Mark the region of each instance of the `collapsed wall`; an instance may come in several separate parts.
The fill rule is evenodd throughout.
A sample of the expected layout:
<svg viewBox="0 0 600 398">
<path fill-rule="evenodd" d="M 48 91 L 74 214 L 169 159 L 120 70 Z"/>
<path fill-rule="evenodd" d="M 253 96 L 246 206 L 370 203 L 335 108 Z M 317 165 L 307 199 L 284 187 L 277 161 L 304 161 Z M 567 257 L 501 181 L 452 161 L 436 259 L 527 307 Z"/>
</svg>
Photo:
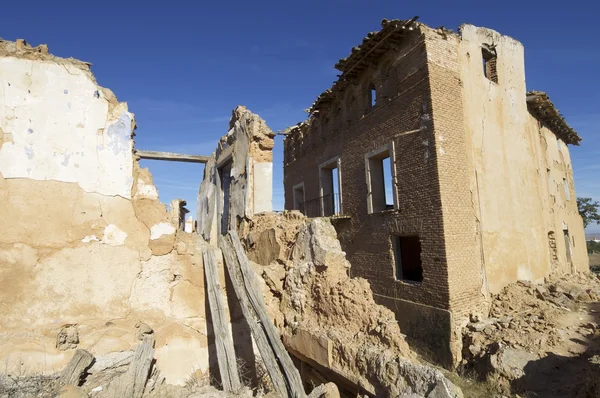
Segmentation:
<svg viewBox="0 0 600 398">
<path fill-rule="evenodd" d="M 289 352 L 304 363 L 302 375 L 305 383 L 327 380 L 336 382 L 342 391 L 369 396 L 394 397 L 406 394 L 447 397 L 463 396 L 461 392 L 437 370 L 425 364 L 421 364 L 406 342 L 393 312 L 375 302 L 368 282 L 362 278 L 349 278 L 348 273 L 350 266 L 341 247 L 334 228 L 327 218 L 308 219 L 298 212 L 293 211 L 280 214 L 264 214 L 253 217 L 241 226 L 247 252 L 255 270 L 264 280 L 264 292 L 272 318 L 281 332 L 284 343 Z"/>
<path fill-rule="evenodd" d="M 211 355 L 211 322 L 206 320 L 203 253 L 208 243 L 178 230 L 176 221 L 160 201 L 149 171 L 140 168 L 133 152 L 134 115 L 107 89 L 99 87 L 85 62 L 51 56 L 45 47 L 31 48 L 23 42 L 1 42 L 0 54 L 0 207 L 5 221 L 0 227 L 0 360 L 22 372 L 51 375 L 64 368 L 79 347 L 91 352 L 95 360 L 87 380 L 102 380 L 101 371 L 130 362 L 134 348 L 147 333 L 154 334 L 156 366 L 168 383 L 180 384 L 208 372 Z M 214 246 L 216 238 L 229 230 L 238 230 L 244 239 L 257 271 L 266 280 L 265 296 L 286 348 L 313 369 L 342 384 L 360 387 L 361 394 L 383 396 L 416 393 L 425 396 L 460 396 L 460 392 L 437 370 L 418 364 L 400 332 L 392 312 L 375 304 L 368 282 L 347 277 L 348 264 L 332 226 L 325 220 L 308 221 L 294 212 L 279 216 L 263 212 L 271 210 L 273 133 L 259 117 L 239 106 L 233 113 L 228 134 L 221 139 L 206 168 L 199 195 L 199 233 Z M 220 263 L 220 283 L 229 295 L 227 312 L 238 357 L 254 362 L 253 342 L 231 291 L 231 282 Z M 305 370 L 305 380 L 313 380 Z"/>
<path fill-rule="evenodd" d="M 171 222 L 165 206 L 158 201 L 158 194 L 148 170 L 140 169 L 133 152 L 134 115 L 128 111 L 127 104 L 119 102 L 111 91 L 98 85 L 87 63 L 71 59 L 63 59 L 49 54 L 46 45 L 33 48 L 23 42 L 0 41 L 0 211 L 3 221 L 0 226 L 0 362 L 41 373 L 51 373 L 61 369 L 70 359 L 75 347 L 85 348 L 97 356 L 115 352 L 129 352 L 137 342 L 135 325 L 142 320 L 156 331 L 156 360 L 168 382 L 181 383 L 194 371 L 206 372 L 208 368 L 208 345 L 204 304 L 204 283 L 202 259 L 193 249 L 195 244 L 189 235 L 179 232 Z"/>
</svg>

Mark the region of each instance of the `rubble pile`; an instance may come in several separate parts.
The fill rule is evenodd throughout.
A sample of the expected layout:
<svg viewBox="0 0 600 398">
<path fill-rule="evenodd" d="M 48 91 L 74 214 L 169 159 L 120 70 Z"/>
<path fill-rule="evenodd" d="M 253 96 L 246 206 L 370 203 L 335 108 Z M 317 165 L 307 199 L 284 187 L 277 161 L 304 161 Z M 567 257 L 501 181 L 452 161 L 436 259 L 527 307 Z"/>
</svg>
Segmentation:
<svg viewBox="0 0 600 398">
<path fill-rule="evenodd" d="M 527 390 L 528 386 L 522 382 L 528 378 L 528 374 L 540 367 L 551 357 L 558 357 L 567 359 L 580 358 L 584 363 L 600 351 L 600 279 L 592 273 L 550 277 L 544 284 L 536 285 L 530 282 L 522 281 L 509 285 L 493 298 L 488 318 L 472 314 L 469 322 L 463 330 L 463 359 L 461 365 L 463 371 L 473 371 L 481 377 L 494 380 L 499 387 L 506 391 L 514 389 L 516 380 L 520 390 Z M 539 366 L 531 366 L 540 362 Z"/>
<path fill-rule="evenodd" d="M 365 279 L 348 277 L 349 265 L 341 248 L 335 230 L 329 220 L 322 218 L 309 220 L 297 212 L 285 212 L 281 214 L 264 214 L 256 216 L 244 228 L 246 250 L 255 270 L 265 281 L 264 292 L 270 313 L 281 333 L 286 348 L 292 353 L 320 369 L 331 371 L 353 384 L 362 387 L 369 396 L 394 397 L 406 394 L 428 397 L 459 397 L 463 394 L 438 370 L 420 363 L 406 342 L 393 313 L 388 309 L 375 303 L 369 284 Z"/>
</svg>

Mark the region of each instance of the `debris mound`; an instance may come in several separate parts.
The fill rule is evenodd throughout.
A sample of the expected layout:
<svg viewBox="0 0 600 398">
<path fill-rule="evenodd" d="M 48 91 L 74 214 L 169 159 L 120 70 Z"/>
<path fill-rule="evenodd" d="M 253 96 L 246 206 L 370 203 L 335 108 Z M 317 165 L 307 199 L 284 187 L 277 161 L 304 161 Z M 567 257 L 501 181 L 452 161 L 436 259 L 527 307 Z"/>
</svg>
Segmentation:
<svg viewBox="0 0 600 398">
<path fill-rule="evenodd" d="M 589 371 L 594 365 L 591 359 L 600 354 L 600 279 L 590 272 L 564 276 L 552 276 L 539 286 L 525 280 L 509 285 L 493 297 L 489 318 L 472 315 L 470 321 L 463 330 L 463 358 L 460 369 L 468 373 L 474 371 L 481 378 L 491 380 L 503 391 L 549 393 L 559 391 L 567 396 L 577 396 L 578 391 L 587 391 L 590 386 Z"/>
</svg>

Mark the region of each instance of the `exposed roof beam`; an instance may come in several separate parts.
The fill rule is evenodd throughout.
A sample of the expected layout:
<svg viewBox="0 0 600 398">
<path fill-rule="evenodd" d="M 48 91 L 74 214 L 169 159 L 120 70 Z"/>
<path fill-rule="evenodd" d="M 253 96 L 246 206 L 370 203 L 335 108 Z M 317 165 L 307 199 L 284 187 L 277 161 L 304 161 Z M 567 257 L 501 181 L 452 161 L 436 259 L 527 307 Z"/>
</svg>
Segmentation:
<svg viewBox="0 0 600 398">
<path fill-rule="evenodd" d="M 153 151 L 135 150 L 136 155 L 143 159 L 149 159 L 171 161 L 183 162 L 200 163 L 208 163 L 209 157 L 207 156 L 195 155 L 166 152 Z"/>
</svg>

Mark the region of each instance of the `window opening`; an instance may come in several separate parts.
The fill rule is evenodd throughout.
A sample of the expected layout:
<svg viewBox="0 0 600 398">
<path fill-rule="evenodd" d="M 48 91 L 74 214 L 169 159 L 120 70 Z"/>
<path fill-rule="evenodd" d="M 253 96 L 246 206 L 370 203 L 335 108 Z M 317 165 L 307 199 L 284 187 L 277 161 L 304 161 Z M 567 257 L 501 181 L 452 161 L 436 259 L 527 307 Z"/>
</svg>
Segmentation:
<svg viewBox="0 0 600 398">
<path fill-rule="evenodd" d="M 568 229 L 564 229 L 563 232 L 564 233 L 564 237 L 566 252 L 567 261 L 568 263 L 572 263 L 572 259 L 571 246 L 570 238 Z"/>
<path fill-rule="evenodd" d="M 142 191 L 137 194 L 146 197 L 155 197 L 163 203 L 168 204 L 169 217 L 179 230 L 185 232 L 196 232 L 197 198 L 198 187 L 204 168 L 204 164 L 199 162 L 183 162 L 171 159 L 164 159 L 148 158 L 140 156 L 140 167 L 149 169 L 152 175 L 153 187 L 146 180 L 147 184 L 143 184 Z M 183 224 L 180 220 L 185 217 Z"/>
<path fill-rule="evenodd" d="M 221 187 L 220 194 L 221 224 L 221 233 L 224 234 L 229 230 L 229 213 L 231 178 L 231 168 L 232 164 L 230 160 L 229 162 L 222 166 L 218 169 Z"/>
<path fill-rule="evenodd" d="M 412 281 L 417 282 L 422 282 L 423 278 L 423 271 L 421 259 L 421 243 L 418 236 L 406 236 L 392 235 L 392 246 L 394 255 L 395 271 L 396 280 Z"/>
<path fill-rule="evenodd" d="M 337 158 L 325 164 L 320 166 L 319 175 L 320 173 L 320 188 L 321 192 L 320 203 L 321 216 L 329 216 L 341 214 L 341 189 L 340 172 L 338 166 L 338 160 Z"/>
<path fill-rule="evenodd" d="M 382 160 L 383 176 L 384 184 L 385 206 L 386 210 L 392 209 L 394 208 L 393 193 L 392 175 L 391 173 L 392 169 L 391 164 L 391 158 L 388 156 Z"/>
<path fill-rule="evenodd" d="M 370 86 L 369 95 L 369 103 L 371 108 L 375 107 L 377 99 L 377 95 L 376 90 L 374 85 L 372 85 Z"/>
<path fill-rule="evenodd" d="M 367 175 L 368 197 L 368 212 L 372 213 L 395 209 L 395 196 L 394 171 L 390 147 L 386 145 L 385 149 L 381 150 L 370 156 L 367 155 L 366 163 Z"/>
<path fill-rule="evenodd" d="M 482 48 L 482 54 L 483 70 L 485 77 L 494 82 L 494 83 L 498 83 L 497 66 L 497 56 L 495 47 L 484 44 Z"/>
</svg>

